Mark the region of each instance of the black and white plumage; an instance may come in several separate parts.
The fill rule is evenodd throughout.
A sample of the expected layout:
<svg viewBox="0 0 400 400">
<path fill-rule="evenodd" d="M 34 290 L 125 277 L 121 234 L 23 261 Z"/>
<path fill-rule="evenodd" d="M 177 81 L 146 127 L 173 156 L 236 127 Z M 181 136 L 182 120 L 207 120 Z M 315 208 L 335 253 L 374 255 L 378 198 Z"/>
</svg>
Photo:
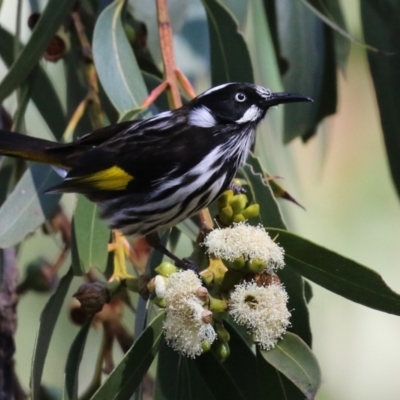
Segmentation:
<svg viewBox="0 0 400 400">
<path fill-rule="evenodd" d="M 31 141 L 24 146 L 22 137 L 19 144 L 6 132 L 0 130 L 0 153 L 51 164 L 68 171 L 63 182 L 52 191 L 82 193 L 99 204 L 102 217 L 106 219 L 111 227 L 119 229 L 125 234 L 141 236 L 170 227 L 206 207 L 228 188 L 238 169 L 245 161 L 255 137 L 256 125 L 264 118 L 269 107 L 290 102 L 311 101 L 307 97 L 286 93 L 276 93 L 257 85 L 242 83 L 228 83 L 210 89 L 179 109 L 164 112 L 144 120 L 120 123 L 91 133 L 70 144 L 64 145 L 38 139 L 23 137 Z"/>
</svg>

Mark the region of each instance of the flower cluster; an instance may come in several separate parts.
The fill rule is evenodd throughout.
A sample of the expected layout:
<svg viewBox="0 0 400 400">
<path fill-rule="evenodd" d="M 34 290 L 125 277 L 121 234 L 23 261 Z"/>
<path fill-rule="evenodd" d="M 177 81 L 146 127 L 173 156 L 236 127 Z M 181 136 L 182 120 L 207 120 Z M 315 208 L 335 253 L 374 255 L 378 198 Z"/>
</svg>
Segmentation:
<svg viewBox="0 0 400 400">
<path fill-rule="evenodd" d="M 237 324 L 246 326 L 254 341 L 263 349 L 269 350 L 274 347 L 278 339 L 282 337 L 290 323 L 289 319 L 291 315 L 287 308 L 288 295 L 283 286 L 275 284 L 264 286 L 259 286 L 254 282 L 246 282 L 236 286 L 230 295 L 229 312 Z"/>
<path fill-rule="evenodd" d="M 193 271 L 180 271 L 172 274 L 167 278 L 158 275 L 155 284 L 155 291 L 158 297 L 162 297 L 165 302 L 167 314 L 164 323 L 164 333 L 168 344 L 175 350 L 181 354 L 193 358 L 202 353 L 204 347 L 210 347 L 216 338 L 216 334 L 214 329 L 210 323 L 212 320 L 212 312 L 203 308 L 203 301 L 205 288 L 202 285 L 200 280 Z"/>
<path fill-rule="evenodd" d="M 244 222 L 241 222 L 227 228 L 221 229 L 216 229 L 210 232 L 206 237 L 203 243 L 207 248 L 207 252 L 214 256 L 225 260 L 234 262 L 235 260 L 242 259 L 245 261 L 260 261 L 269 273 L 284 266 L 284 250 L 273 241 L 262 225 L 252 226 Z"/>
</svg>

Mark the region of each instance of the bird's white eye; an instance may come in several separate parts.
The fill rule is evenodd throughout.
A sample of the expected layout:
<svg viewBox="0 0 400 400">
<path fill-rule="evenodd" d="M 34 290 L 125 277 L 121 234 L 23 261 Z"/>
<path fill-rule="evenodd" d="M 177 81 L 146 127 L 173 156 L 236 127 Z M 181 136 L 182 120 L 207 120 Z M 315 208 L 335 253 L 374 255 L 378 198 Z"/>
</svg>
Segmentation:
<svg viewBox="0 0 400 400">
<path fill-rule="evenodd" d="M 241 92 L 237 93 L 235 96 L 235 100 L 239 102 L 244 102 L 246 99 L 247 98 L 245 94 Z"/>
</svg>

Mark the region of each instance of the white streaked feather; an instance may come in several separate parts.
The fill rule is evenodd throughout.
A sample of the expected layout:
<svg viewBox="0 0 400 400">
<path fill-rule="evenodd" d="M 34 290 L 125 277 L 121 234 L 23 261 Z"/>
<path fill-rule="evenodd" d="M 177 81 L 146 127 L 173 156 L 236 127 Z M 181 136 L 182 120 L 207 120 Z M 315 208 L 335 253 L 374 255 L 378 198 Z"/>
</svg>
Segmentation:
<svg viewBox="0 0 400 400">
<path fill-rule="evenodd" d="M 222 84 L 215 87 L 211 88 L 200 95 L 197 97 L 200 98 L 209 94 L 213 92 L 221 89 L 227 86 L 233 84 L 231 83 L 225 83 L 227 84 Z"/>
<path fill-rule="evenodd" d="M 253 105 L 249 108 L 248 108 L 241 118 L 235 122 L 240 124 L 241 123 L 246 123 L 257 120 L 259 117 L 261 113 L 261 110 L 255 105 Z"/>
<path fill-rule="evenodd" d="M 189 124 L 193 126 L 197 126 L 203 128 L 207 128 L 214 127 L 217 123 L 211 112 L 207 107 L 203 106 L 201 106 L 190 111 L 189 116 Z"/>
</svg>

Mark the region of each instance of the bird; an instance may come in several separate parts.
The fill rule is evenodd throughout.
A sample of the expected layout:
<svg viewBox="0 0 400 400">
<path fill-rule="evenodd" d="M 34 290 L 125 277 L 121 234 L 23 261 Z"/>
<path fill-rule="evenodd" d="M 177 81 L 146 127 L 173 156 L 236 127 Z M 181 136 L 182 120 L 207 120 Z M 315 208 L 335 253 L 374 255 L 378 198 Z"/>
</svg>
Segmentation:
<svg viewBox="0 0 400 400">
<path fill-rule="evenodd" d="M 99 205 L 100 215 L 112 229 L 117 229 L 125 235 L 137 237 L 151 237 L 155 233 L 169 228 L 207 207 L 230 186 L 238 170 L 245 162 L 255 139 L 256 127 L 264 118 L 269 108 L 286 103 L 313 101 L 308 96 L 284 92 L 274 92 L 262 86 L 248 83 L 230 82 L 209 89 L 179 108 L 157 114 L 149 118 L 117 123 L 84 135 L 70 143 L 59 143 L 0 129 L 0 154 L 51 165 L 63 176 L 63 182 L 47 191 L 54 193 L 80 193 Z M 153 247 L 160 247 L 156 239 Z"/>
</svg>

